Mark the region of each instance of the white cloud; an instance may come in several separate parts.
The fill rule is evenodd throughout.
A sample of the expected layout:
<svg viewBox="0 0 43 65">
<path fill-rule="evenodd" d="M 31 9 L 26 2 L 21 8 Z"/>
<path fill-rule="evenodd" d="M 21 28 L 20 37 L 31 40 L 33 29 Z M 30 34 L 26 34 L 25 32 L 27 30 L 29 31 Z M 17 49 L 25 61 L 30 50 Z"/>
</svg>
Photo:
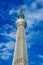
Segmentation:
<svg viewBox="0 0 43 65">
<path fill-rule="evenodd" d="M 13 27 L 13 25 L 6 24 L 3 26 L 4 32 L 1 33 L 1 35 L 4 35 L 8 37 L 11 37 L 15 39 L 16 37 L 16 28 Z M 11 32 L 7 33 L 7 30 L 9 31 Z M 10 29 L 11 30 L 9 30 L 9 29 Z"/>
<path fill-rule="evenodd" d="M 8 28 L 12 29 L 13 27 L 13 25 L 6 24 L 2 27 L 5 29 L 9 29 Z"/>
<path fill-rule="evenodd" d="M 43 55 L 38 55 L 39 58 L 43 59 Z"/>
<path fill-rule="evenodd" d="M 0 58 L 6 60 L 7 60 L 11 57 L 9 56 L 13 56 L 11 55 L 13 54 L 7 51 L 2 52 L 4 53 L 0 53 Z"/>
<path fill-rule="evenodd" d="M 26 36 L 27 48 L 29 48 L 30 49 L 33 44 L 34 46 L 35 43 L 33 42 L 37 40 L 37 36 L 39 33 L 39 31 L 36 32 L 32 31 L 27 35 Z M 32 38 L 33 38 L 33 39 L 32 40 Z"/>
<path fill-rule="evenodd" d="M 1 51 L 11 50 L 14 49 L 15 45 L 15 42 L 14 41 L 10 41 L 6 43 L 7 44 L 3 43 L 2 44 L 0 42 L 0 46 L 1 45 L 0 48 L 5 46 L 6 47 L 0 50 Z"/>
<path fill-rule="evenodd" d="M 35 63 L 33 62 L 31 62 L 32 65 Z"/>
<path fill-rule="evenodd" d="M 39 21 L 42 20 L 43 20 L 42 15 L 43 17 L 42 13 L 43 15 L 43 9 L 39 9 L 41 10 L 37 10 L 36 12 L 32 12 L 28 13 L 28 18 L 31 19 L 35 20 L 35 19 Z"/>
<path fill-rule="evenodd" d="M 41 4 L 43 7 L 43 0 L 36 0 L 36 3 Z"/>
<path fill-rule="evenodd" d="M 24 14 L 27 22 L 27 27 L 32 27 L 34 23 L 36 23 L 43 20 L 43 8 L 38 10 L 37 10 L 33 12 L 29 11 L 29 9 L 24 10 Z"/>
<path fill-rule="evenodd" d="M 3 34 L 2 32 L 1 35 L 6 35 L 4 36 L 10 37 L 15 39 L 16 37 L 16 29 L 14 29 L 14 30 L 9 33 L 10 34 L 6 33 L 6 30 Z"/>
<path fill-rule="evenodd" d="M 30 8 L 33 10 L 36 10 L 37 6 L 38 5 L 34 2 L 32 3 Z"/>
<path fill-rule="evenodd" d="M 8 34 L 4 34 L 7 36 L 11 37 L 15 39 L 16 37 L 16 33 L 14 32 L 12 32 Z"/>
<path fill-rule="evenodd" d="M 37 55 L 33 55 L 36 57 L 41 59 L 42 61 L 43 59 L 43 55 L 41 54 Z"/>
<path fill-rule="evenodd" d="M 14 45 L 16 44 L 12 41 L 9 42 L 4 45 L 8 48 L 7 49 L 13 50 L 11 49 L 14 49 Z"/>
<path fill-rule="evenodd" d="M 9 15 L 12 15 L 14 13 L 14 9 L 10 9 L 12 10 L 9 10 Z"/>
<path fill-rule="evenodd" d="M 39 30 L 38 32 L 31 31 L 33 32 L 30 32 L 30 34 L 26 35 L 26 37 L 28 40 L 31 39 L 32 36 L 37 36 L 39 34 Z"/>
<path fill-rule="evenodd" d="M 9 9 L 9 15 L 11 15 L 15 13 L 19 13 L 19 10 L 15 10 L 13 7 L 10 11 Z"/>
<path fill-rule="evenodd" d="M 16 44 L 12 41 L 6 43 L 6 44 L 5 43 L 0 44 L 1 45 L 1 47 L 4 47 L 0 50 L 0 57 L 1 59 L 8 60 L 10 58 L 10 56 L 12 56 L 14 54 L 10 53 L 10 50 L 13 50 L 15 46 L 14 45 Z M 1 53 L 1 51 L 4 51 Z M 4 46 L 3 45 L 4 45 Z M 5 48 L 4 48 L 5 47 Z"/>
<path fill-rule="evenodd" d="M 7 48 L 4 48 L 0 50 L 1 51 L 7 51 Z"/>
<path fill-rule="evenodd" d="M 0 48 L 5 45 L 4 44 L 4 43 L 0 43 Z M 1 51 L 2 50 L 0 50 L 0 51 Z"/>
</svg>

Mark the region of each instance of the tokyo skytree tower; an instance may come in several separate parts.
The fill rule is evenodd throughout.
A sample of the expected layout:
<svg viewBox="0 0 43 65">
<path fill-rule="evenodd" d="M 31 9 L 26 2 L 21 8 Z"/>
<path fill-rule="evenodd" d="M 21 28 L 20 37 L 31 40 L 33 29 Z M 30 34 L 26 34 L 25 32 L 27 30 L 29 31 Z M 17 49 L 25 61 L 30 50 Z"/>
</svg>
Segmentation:
<svg viewBox="0 0 43 65">
<path fill-rule="evenodd" d="M 24 16 L 22 12 L 22 7 L 20 7 L 20 12 L 17 20 L 16 23 L 17 30 L 16 41 L 14 54 L 13 61 L 12 65 L 28 65 L 27 50 L 26 45 L 26 40 L 25 29 L 27 24 L 25 20 Z"/>
</svg>

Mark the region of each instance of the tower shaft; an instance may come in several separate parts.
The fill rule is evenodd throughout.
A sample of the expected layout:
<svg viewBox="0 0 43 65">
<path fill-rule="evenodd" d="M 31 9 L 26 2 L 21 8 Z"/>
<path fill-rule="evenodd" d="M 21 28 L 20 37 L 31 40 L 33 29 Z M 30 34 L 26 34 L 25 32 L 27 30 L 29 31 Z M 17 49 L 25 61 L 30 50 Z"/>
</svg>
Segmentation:
<svg viewBox="0 0 43 65">
<path fill-rule="evenodd" d="M 26 48 L 26 44 L 25 31 L 24 26 L 20 25 L 18 28 L 17 33 L 16 42 L 15 53 L 14 52 L 15 55 L 14 56 L 13 65 L 27 65 L 27 53 Z"/>
<path fill-rule="evenodd" d="M 19 17 L 16 23 L 17 29 L 16 41 L 15 48 L 14 56 L 13 60 L 13 64 L 11 65 L 28 65 L 27 54 L 26 42 L 25 31 L 26 25 L 26 21 L 24 19 L 24 14 L 23 16 L 22 11 L 20 11 Z"/>
</svg>

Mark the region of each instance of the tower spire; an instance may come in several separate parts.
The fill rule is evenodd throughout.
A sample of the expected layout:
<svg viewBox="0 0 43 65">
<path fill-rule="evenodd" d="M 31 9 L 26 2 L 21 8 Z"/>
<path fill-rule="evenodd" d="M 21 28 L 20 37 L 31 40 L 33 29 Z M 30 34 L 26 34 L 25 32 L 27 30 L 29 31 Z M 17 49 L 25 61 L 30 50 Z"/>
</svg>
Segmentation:
<svg viewBox="0 0 43 65">
<path fill-rule="evenodd" d="M 22 6 L 20 6 L 20 13 L 22 13 Z"/>
<path fill-rule="evenodd" d="M 24 20 L 24 16 L 22 11 L 23 9 L 21 5 L 20 8 L 20 12 L 18 18 L 23 18 Z"/>
</svg>

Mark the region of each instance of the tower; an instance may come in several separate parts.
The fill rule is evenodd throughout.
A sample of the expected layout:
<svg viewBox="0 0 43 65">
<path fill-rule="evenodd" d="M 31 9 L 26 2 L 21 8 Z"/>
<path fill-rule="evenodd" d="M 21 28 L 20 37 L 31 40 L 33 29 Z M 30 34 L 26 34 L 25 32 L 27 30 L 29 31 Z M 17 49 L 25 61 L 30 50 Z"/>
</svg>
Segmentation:
<svg viewBox="0 0 43 65">
<path fill-rule="evenodd" d="M 26 43 L 25 30 L 27 24 L 24 18 L 24 16 L 22 12 L 22 8 L 21 6 L 20 11 L 18 18 L 16 22 L 17 31 L 16 40 L 15 49 L 13 61 L 12 65 L 28 65 L 27 54 Z"/>
</svg>

